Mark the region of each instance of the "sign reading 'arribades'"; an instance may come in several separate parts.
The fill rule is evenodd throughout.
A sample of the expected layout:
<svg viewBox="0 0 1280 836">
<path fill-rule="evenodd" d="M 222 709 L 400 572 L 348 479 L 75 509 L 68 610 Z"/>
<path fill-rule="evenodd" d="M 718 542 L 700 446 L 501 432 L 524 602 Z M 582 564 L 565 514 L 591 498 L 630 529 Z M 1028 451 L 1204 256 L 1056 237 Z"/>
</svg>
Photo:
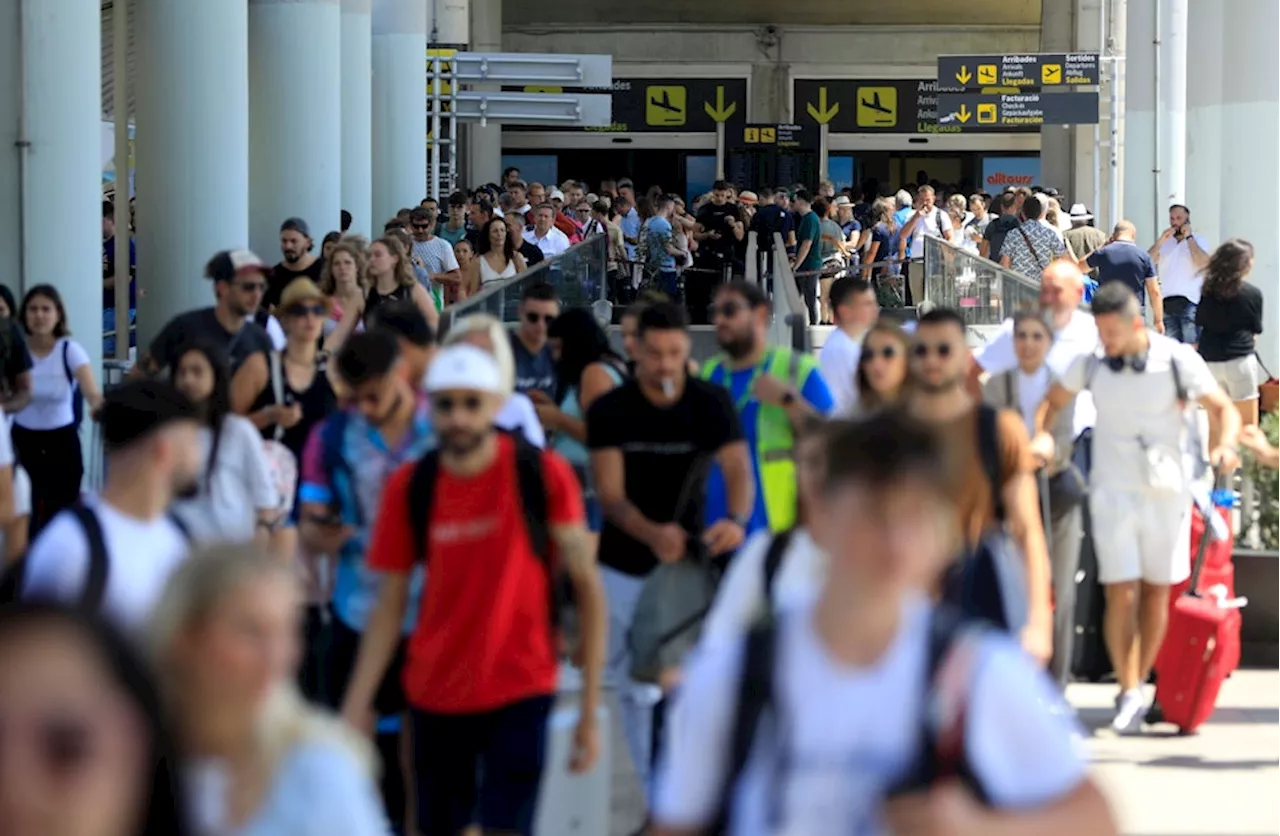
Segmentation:
<svg viewBox="0 0 1280 836">
<path fill-rule="evenodd" d="M 953 122 L 938 122 L 938 83 L 936 79 L 795 79 L 794 84 L 794 120 L 801 125 L 827 125 L 832 133 L 884 133 L 917 134 L 960 133 L 963 127 Z M 1032 131 L 1034 127 L 1011 125 L 1003 129 L 1010 132 Z"/>
</svg>

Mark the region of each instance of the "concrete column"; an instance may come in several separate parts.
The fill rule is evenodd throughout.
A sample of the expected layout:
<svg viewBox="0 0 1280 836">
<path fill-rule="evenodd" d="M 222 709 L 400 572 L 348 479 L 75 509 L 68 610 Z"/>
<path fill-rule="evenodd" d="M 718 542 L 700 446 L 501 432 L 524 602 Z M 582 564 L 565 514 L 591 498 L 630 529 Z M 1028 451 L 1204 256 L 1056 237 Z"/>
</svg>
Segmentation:
<svg viewBox="0 0 1280 836">
<path fill-rule="evenodd" d="M 1124 105 L 1126 94 L 1126 71 L 1127 61 L 1125 57 L 1127 22 L 1127 0 L 1105 0 L 1106 31 L 1104 38 L 1104 52 L 1107 59 L 1107 70 L 1104 76 L 1103 91 L 1107 114 L 1105 131 L 1102 135 L 1107 143 L 1104 165 L 1107 205 L 1105 217 L 1106 228 L 1110 228 L 1123 217 L 1126 163 Z M 1094 212 L 1096 217 L 1102 207 L 1096 207 Z"/>
<path fill-rule="evenodd" d="M 1189 8 L 1189 55 L 1195 55 L 1197 70 L 1187 78 L 1187 128 L 1186 201 L 1192 212 L 1193 228 L 1215 244 L 1222 240 L 1220 210 L 1222 199 L 1221 183 L 1223 98 L 1225 90 L 1223 23 L 1224 13 L 1220 0 L 1191 0 Z M 1229 84 L 1233 89 L 1237 80 L 1234 72 Z M 1236 54 L 1236 46 L 1230 45 L 1231 54 Z"/>
<path fill-rule="evenodd" d="M 790 121 L 799 122 L 799 114 L 789 114 L 788 110 L 790 77 L 790 65 L 773 62 L 761 62 L 753 64 L 751 69 L 750 102 L 748 121 L 763 123 L 784 123 Z"/>
<path fill-rule="evenodd" d="M 377 229 L 401 207 L 417 206 L 426 193 L 426 142 L 427 124 L 425 104 L 427 27 L 427 3 L 422 0 L 374 0 L 372 7 L 372 138 L 373 228 Z"/>
<path fill-rule="evenodd" d="M 1059 125 L 1046 125 L 1041 128 L 1041 166 L 1040 183 L 1047 187 L 1052 186 L 1066 193 L 1068 201 L 1078 200 L 1073 191 L 1073 172 L 1075 168 L 1075 134 L 1071 128 Z M 1040 52 L 1071 52 L 1075 47 L 1075 25 L 1078 0 L 1059 0 L 1042 5 Z"/>
<path fill-rule="evenodd" d="M 1280 313 L 1280 242 L 1277 238 L 1275 214 L 1271 209 L 1269 197 L 1280 191 L 1280 144 L 1275 127 L 1280 118 L 1280 59 L 1275 48 L 1275 33 L 1280 26 L 1280 5 L 1273 0 L 1234 0 L 1222 17 L 1224 54 L 1232 56 L 1222 88 L 1222 150 L 1219 167 L 1221 236 L 1246 238 L 1255 246 L 1255 263 L 1250 278 L 1264 293 L 1264 334 L 1256 341 L 1259 352 L 1273 373 L 1280 373 L 1280 360 L 1277 356 Z M 1193 225 L 1200 226 L 1200 211 L 1193 206 Z"/>
<path fill-rule="evenodd" d="M 248 18 L 245 0 L 137 0 L 134 14 L 137 72 L 136 87 L 136 162 L 139 288 L 138 345 L 144 348 L 174 314 L 213 304 L 212 288 L 202 273 L 207 260 L 218 250 L 247 246 L 249 238 L 248 217 L 249 163 Z"/>
<path fill-rule="evenodd" d="M 25 156 L 25 176 L 14 224 L 19 226 L 22 266 L 21 291 L 44 282 L 55 286 L 63 297 L 70 331 L 85 348 L 95 369 L 102 368 L 101 237 L 96 234 L 101 222 L 101 12 L 99 0 L 65 0 L 59 3 L 23 2 L 21 27 L 16 33 L 23 41 L 6 63 L 21 74 L 4 82 L 18 94 L 17 108 L 8 124 L 16 128 L 22 123 L 21 112 L 25 102 L 25 140 L 30 145 L 15 152 Z"/>
<path fill-rule="evenodd" d="M 353 220 L 350 232 L 370 237 L 373 229 L 372 206 L 372 169 L 371 96 L 372 92 L 370 0 L 342 0 L 341 15 L 340 86 L 341 198 L 342 208 L 351 213 Z"/>
<path fill-rule="evenodd" d="M 502 137 L 501 126 L 495 122 L 483 127 L 473 124 L 467 126 L 466 185 L 473 188 L 486 182 L 497 182 L 501 176 Z M 470 7 L 471 52 L 500 52 L 502 48 L 502 0 L 471 0 Z"/>
<path fill-rule="evenodd" d="M 282 221 L 292 216 L 306 219 L 316 240 L 338 226 L 341 204 L 341 130 L 340 87 L 341 25 L 338 0 L 249 0 L 250 210 L 250 247 L 268 261 L 278 253 L 278 231 Z"/>
<path fill-rule="evenodd" d="M 1126 216 L 1137 224 L 1140 242 L 1153 242 L 1167 224 L 1167 208 L 1171 203 L 1185 203 L 1188 0 L 1148 0 L 1130 4 L 1128 12 L 1128 40 L 1126 94 Z"/>
</svg>

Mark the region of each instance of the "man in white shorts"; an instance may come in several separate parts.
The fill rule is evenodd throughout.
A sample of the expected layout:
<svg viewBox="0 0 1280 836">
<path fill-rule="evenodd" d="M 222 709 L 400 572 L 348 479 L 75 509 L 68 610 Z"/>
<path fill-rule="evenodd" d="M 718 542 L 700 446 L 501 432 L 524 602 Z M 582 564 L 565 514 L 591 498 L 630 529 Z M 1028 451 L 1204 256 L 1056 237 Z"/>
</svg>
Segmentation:
<svg viewBox="0 0 1280 836">
<path fill-rule="evenodd" d="M 1113 728 L 1124 733 L 1138 731 L 1147 707 L 1141 686 L 1151 671 L 1167 626 L 1170 587 L 1189 577 L 1189 521 L 1192 504 L 1190 487 L 1195 478 L 1186 450 L 1188 439 L 1187 405 L 1198 401 L 1223 430 L 1209 458 L 1215 467 L 1226 472 L 1240 465 L 1236 443 L 1240 427 L 1239 415 L 1194 348 L 1145 329 L 1137 296 L 1121 283 L 1107 283 L 1093 296 L 1092 309 L 1104 353 L 1077 359 L 1048 394 L 1037 428 L 1052 427 L 1056 415 L 1079 391 L 1091 390 L 1097 410 L 1090 491 L 1090 503 L 1100 580 L 1106 588 L 1105 641 L 1121 687 Z"/>
</svg>

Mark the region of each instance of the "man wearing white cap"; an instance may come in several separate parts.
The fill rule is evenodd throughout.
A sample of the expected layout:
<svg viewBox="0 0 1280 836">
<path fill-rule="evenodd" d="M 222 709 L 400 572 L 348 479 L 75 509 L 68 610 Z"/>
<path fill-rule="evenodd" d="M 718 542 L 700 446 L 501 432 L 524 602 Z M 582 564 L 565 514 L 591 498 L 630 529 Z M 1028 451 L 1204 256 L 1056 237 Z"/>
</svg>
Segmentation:
<svg viewBox="0 0 1280 836">
<path fill-rule="evenodd" d="M 1086 259 L 1090 254 L 1099 249 L 1107 243 L 1107 237 L 1103 231 L 1092 225 L 1093 216 L 1082 203 L 1076 203 L 1071 206 L 1069 213 L 1071 227 L 1064 232 L 1064 237 L 1069 248 L 1078 259 Z M 1095 279 L 1097 274 L 1091 274 Z"/>
<path fill-rule="evenodd" d="M 569 464 L 555 453 L 537 450 L 494 428 L 493 420 L 508 394 L 495 360 L 471 345 L 454 345 L 439 352 L 426 375 L 438 450 L 400 469 L 388 481 L 368 552 L 369 567 L 385 574 L 380 599 L 367 626 L 342 714 L 358 727 L 366 727 L 378 685 L 394 650 L 409 597 L 412 569 L 423 563 L 428 574 L 402 680 L 414 729 L 413 767 L 420 828 L 422 833 L 459 833 L 477 820 L 485 832 L 530 833 L 543 768 L 546 728 L 556 695 L 558 631 L 550 553 L 572 582 L 581 628 L 582 697 L 569 768 L 579 773 L 591 768 L 600 750 L 596 717 L 604 656 L 605 604 L 592 541 L 586 527 L 580 487 Z"/>
</svg>

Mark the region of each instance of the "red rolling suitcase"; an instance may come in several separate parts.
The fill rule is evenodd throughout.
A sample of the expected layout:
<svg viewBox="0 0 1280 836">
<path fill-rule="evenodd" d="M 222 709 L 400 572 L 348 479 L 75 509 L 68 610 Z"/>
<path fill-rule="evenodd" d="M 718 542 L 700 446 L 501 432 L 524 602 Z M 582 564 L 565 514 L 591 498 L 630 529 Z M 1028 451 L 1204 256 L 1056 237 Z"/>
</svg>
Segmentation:
<svg viewBox="0 0 1280 836">
<path fill-rule="evenodd" d="M 1182 734 L 1191 734 L 1212 715 L 1223 682 L 1239 659 L 1241 619 L 1238 602 L 1200 594 L 1201 576 L 1205 567 L 1210 538 L 1202 535 L 1199 539 L 1192 573 L 1186 593 L 1179 596 L 1173 604 L 1168 629 L 1157 665 L 1156 701 L 1162 707 L 1164 720 L 1177 726 Z"/>
<path fill-rule="evenodd" d="M 1212 596 L 1216 586 L 1225 588 L 1225 599 L 1229 601 L 1235 599 L 1233 552 L 1234 544 L 1233 535 L 1220 540 L 1209 539 L 1202 568 L 1197 585 L 1197 590 L 1201 595 Z M 1198 505 L 1193 505 L 1190 535 L 1190 545 L 1193 560 L 1199 552 L 1199 548 L 1206 535 L 1206 521 Z M 1190 588 L 1190 579 L 1172 587 L 1170 599 L 1170 616 L 1180 597 Z M 1224 660 L 1228 675 L 1236 670 L 1239 664 L 1239 641 L 1232 645 L 1238 651 Z M 1214 510 L 1227 524 L 1227 531 L 1231 530 L 1230 505 L 1215 505 Z M 1156 667 L 1157 671 L 1168 662 L 1164 658 L 1167 649 L 1173 647 L 1167 640 L 1162 647 Z"/>
</svg>

